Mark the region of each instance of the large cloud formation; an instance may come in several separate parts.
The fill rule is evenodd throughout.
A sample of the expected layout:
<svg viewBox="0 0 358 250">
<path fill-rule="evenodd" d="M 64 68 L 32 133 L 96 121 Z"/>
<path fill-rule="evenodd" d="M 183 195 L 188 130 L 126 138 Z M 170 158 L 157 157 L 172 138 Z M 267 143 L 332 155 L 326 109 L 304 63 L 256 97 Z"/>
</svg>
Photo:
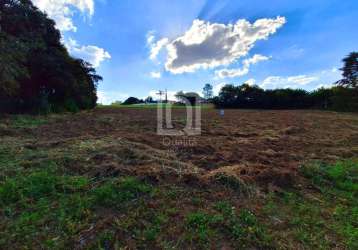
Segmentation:
<svg viewBox="0 0 358 250">
<path fill-rule="evenodd" d="M 284 25 L 286 21 L 285 17 L 278 17 L 274 19 L 259 19 L 252 23 L 243 19 L 239 20 L 234 24 L 223 24 L 206 22 L 201 20 L 194 20 L 192 26 L 181 36 L 167 43 L 165 47 L 167 52 L 167 57 L 165 65 L 166 70 L 172 73 L 177 74 L 188 72 L 194 72 L 199 69 L 213 68 L 218 66 L 227 65 L 242 57 L 247 55 L 254 45 L 256 41 L 266 39 Z M 158 56 L 157 47 L 153 46 L 154 50 L 151 54 L 153 60 L 157 54 Z M 163 38 L 162 41 L 160 48 L 163 48 Z"/>
<path fill-rule="evenodd" d="M 72 20 L 72 17 L 74 13 L 74 9 L 76 9 L 82 13 L 87 15 L 92 16 L 94 12 L 94 0 L 33 0 L 33 3 L 41 10 L 46 12 L 51 18 L 55 20 L 57 28 L 63 31 L 76 31 L 77 29 Z"/>
</svg>

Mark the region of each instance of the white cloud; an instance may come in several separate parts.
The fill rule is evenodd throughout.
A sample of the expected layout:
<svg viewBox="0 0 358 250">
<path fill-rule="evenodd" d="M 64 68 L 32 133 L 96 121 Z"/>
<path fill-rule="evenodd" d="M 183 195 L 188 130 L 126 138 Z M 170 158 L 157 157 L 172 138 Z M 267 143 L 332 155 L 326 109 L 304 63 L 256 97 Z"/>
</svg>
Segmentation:
<svg viewBox="0 0 358 250">
<path fill-rule="evenodd" d="M 244 82 L 250 86 L 254 86 L 256 84 L 256 80 L 252 78 L 250 79 L 249 79 L 246 81 Z"/>
<path fill-rule="evenodd" d="M 41 10 L 47 13 L 49 17 L 56 21 L 56 27 L 63 33 L 67 31 L 76 31 L 77 29 L 73 22 L 72 18 L 76 10 L 90 17 L 94 14 L 94 0 L 33 0 L 33 3 Z M 109 53 L 103 49 L 93 45 L 79 45 L 75 40 L 70 38 L 69 40 L 63 41 L 70 54 L 76 57 L 82 58 L 86 61 L 90 62 L 94 67 L 98 67 L 102 61 L 106 59 L 110 59 L 111 57 Z"/>
<path fill-rule="evenodd" d="M 147 38 L 147 44 L 150 45 L 154 43 L 155 39 L 154 31 L 148 31 L 146 36 Z"/>
<path fill-rule="evenodd" d="M 230 78 L 237 77 L 245 75 L 249 73 L 250 66 L 257 63 L 261 61 L 265 61 L 270 59 L 271 58 L 262 55 L 256 54 L 253 57 L 246 59 L 242 62 L 243 66 L 242 68 L 232 69 L 224 69 L 216 71 L 215 72 L 216 77 L 221 78 Z"/>
<path fill-rule="evenodd" d="M 331 72 L 336 73 L 334 72 L 338 72 L 338 68 L 334 67 L 331 69 Z"/>
<path fill-rule="evenodd" d="M 244 60 L 243 64 L 248 66 L 254 64 L 255 64 L 261 61 L 265 61 L 270 59 L 270 57 L 264 56 L 259 54 L 255 54 L 254 56 L 248 59 Z"/>
<path fill-rule="evenodd" d="M 243 76 L 249 73 L 249 68 L 247 67 L 242 67 L 244 68 L 230 69 L 224 69 L 216 71 L 215 72 L 216 77 L 221 78 L 232 78 L 236 77 Z"/>
<path fill-rule="evenodd" d="M 73 56 L 81 58 L 90 63 L 95 67 L 98 67 L 102 61 L 106 60 L 111 58 L 111 55 L 106 51 L 102 48 L 92 45 L 82 46 L 84 45 L 79 45 L 76 40 L 70 38 L 66 42 L 65 40 L 65 45 L 68 50 Z"/>
<path fill-rule="evenodd" d="M 283 77 L 279 76 L 270 76 L 265 79 L 264 80 L 260 86 L 261 87 L 267 89 L 282 88 L 302 88 L 306 85 L 320 79 L 316 76 L 298 75 L 296 76 Z"/>
<path fill-rule="evenodd" d="M 165 48 L 167 53 L 167 57 L 165 65 L 166 70 L 177 75 L 186 72 L 194 72 L 199 69 L 212 68 L 219 66 L 231 64 L 236 60 L 246 55 L 252 48 L 256 41 L 266 39 L 284 25 L 287 20 L 283 17 L 278 17 L 274 19 L 259 19 L 253 23 L 243 19 L 239 20 L 234 24 L 223 24 L 206 22 L 201 20 L 194 20 L 191 27 L 181 36 L 171 41 L 161 39 L 161 46 L 155 47 L 160 49 Z M 158 54 L 155 49 L 154 55 Z"/>
<path fill-rule="evenodd" d="M 163 48 L 169 43 L 169 39 L 167 38 L 160 39 L 159 41 L 155 42 L 154 41 L 154 36 L 150 36 L 148 39 L 148 40 L 150 47 L 150 57 L 148 57 L 152 60 L 156 60 L 158 55 L 162 48 Z"/>
<path fill-rule="evenodd" d="M 213 87 L 213 92 L 214 96 L 217 96 L 220 92 L 222 88 L 226 85 L 228 84 L 224 82 L 223 83 L 215 84 Z"/>
<path fill-rule="evenodd" d="M 305 85 L 310 83 L 319 79 L 319 78 L 315 76 L 299 75 L 297 76 L 292 76 L 287 78 L 287 81 L 290 83 L 292 83 L 300 85 Z"/>
<path fill-rule="evenodd" d="M 108 105 L 116 101 L 123 101 L 129 97 L 129 96 L 130 95 L 119 92 L 111 91 L 97 91 L 98 100 L 97 103 Z"/>
<path fill-rule="evenodd" d="M 159 72 L 151 72 L 150 75 L 152 78 L 158 78 L 156 79 L 161 78 L 161 73 Z"/>
<path fill-rule="evenodd" d="M 44 11 L 48 14 L 50 18 L 54 19 L 58 28 L 62 31 L 76 31 L 77 29 L 73 22 L 72 18 L 75 10 L 79 11 L 80 13 L 85 14 L 89 16 L 92 16 L 94 12 L 94 0 L 33 0 L 33 2 L 40 10 Z"/>
<path fill-rule="evenodd" d="M 339 72 L 336 68 L 332 68 L 332 69 L 315 72 L 309 75 L 305 75 L 287 76 L 284 77 L 280 76 L 270 76 L 263 80 L 260 86 L 265 89 L 286 88 L 301 88 L 309 90 L 315 89 L 321 87 L 327 87 L 332 86 L 334 82 L 335 82 L 341 78 Z"/>
</svg>

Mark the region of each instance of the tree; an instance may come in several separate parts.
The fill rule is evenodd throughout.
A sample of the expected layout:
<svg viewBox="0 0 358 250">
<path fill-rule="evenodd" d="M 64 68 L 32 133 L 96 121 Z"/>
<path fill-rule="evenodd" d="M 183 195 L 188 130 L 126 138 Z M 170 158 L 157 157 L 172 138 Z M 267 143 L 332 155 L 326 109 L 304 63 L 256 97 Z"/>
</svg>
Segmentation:
<svg viewBox="0 0 358 250">
<path fill-rule="evenodd" d="M 154 103 L 154 101 L 152 97 L 150 96 L 149 96 L 145 99 L 145 103 Z"/>
<path fill-rule="evenodd" d="M 203 89 L 203 93 L 204 99 L 208 100 L 212 98 L 213 96 L 213 86 L 211 84 L 207 83 L 207 85 L 206 83 Z"/>
<path fill-rule="evenodd" d="M 358 88 L 358 52 L 353 52 L 343 59 L 343 61 L 344 65 L 342 69 L 339 69 L 344 72 L 342 73 L 343 79 L 338 81 L 337 83 L 342 86 L 352 88 Z"/>
<path fill-rule="evenodd" d="M 128 105 L 139 104 L 143 103 L 143 100 L 141 100 L 135 97 L 130 97 L 124 101 L 123 104 L 124 105 Z"/>
<path fill-rule="evenodd" d="M 194 105 L 199 102 L 201 98 L 200 98 L 199 94 L 198 94 L 194 92 L 189 92 L 185 93 L 182 91 L 180 91 L 176 93 L 175 96 L 179 101 L 179 102 L 183 103 L 187 103 L 188 102 L 192 105 Z"/>
<path fill-rule="evenodd" d="M 237 106 L 238 93 L 238 89 L 236 86 L 229 84 L 228 84 L 223 87 L 222 88 L 217 99 L 216 105 L 221 107 L 225 107 L 232 108 L 236 106 Z"/>
<path fill-rule="evenodd" d="M 54 21 L 48 18 L 46 14 L 35 7 L 30 0 L 0 0 L 0 49 L 0 112 L 23 112 L 54 111 L 76 111 L 80 109 L 87 109 L 95 107 L 97 99 L 97 85 L 102 79 L 90 64 L 80 59 L 72 58 L 62 43 L 60 32 L 56 29 Z"/>
</svg>

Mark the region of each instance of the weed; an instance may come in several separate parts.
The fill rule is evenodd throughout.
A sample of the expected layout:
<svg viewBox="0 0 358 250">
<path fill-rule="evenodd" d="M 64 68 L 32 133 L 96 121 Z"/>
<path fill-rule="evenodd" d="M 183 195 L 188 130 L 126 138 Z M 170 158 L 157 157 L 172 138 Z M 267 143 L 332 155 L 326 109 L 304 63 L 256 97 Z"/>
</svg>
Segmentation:
<svg viewBox="0 0 358 250">
<path fill-rule="evenodd" d="M 103 206 L 120 206 L 122 202 L 133 200 L 137 198 L 142 194 L 148 194 L 152 190 L 150 186 L 139 181 L 137 179 L 128 177 L 120 180 L 109 181 L 100 187 L 96 188 L 93 192 L 96 204 Z"/>
<path fill-rule="evenodd" d="M 190 241 L 198 240 L 201 245 L 204 245 L 208 243 L 210 238 L 214 233 L 214 231 L 210 225 L 214 223 L 214 219 L 213 216 L 208 214 L 204 212 L 195 212 L 187 215 L 185 221 L 186 226 L 188 230 L 188 237 Z"/>
<path fill-rule="evenodd" d="M 160 214 L 154 217 L 155 218 L 149 221 L 153 221 L 145 228 L 143 232 L 144 238 L 148 241 L 155 241 L 159 234 L 164 224 L 167 223 L 168 219 L 166 215 L 162 214 Z"/>
<path fill-rule="evenodd" d="M 268 246 L 271 244 L 271 240 L 267 233 L 265 228 L 258 221 L 256 217 L 253 213 L 246 209 L 241 209 L 238 215 L 235 210 L 237 209 L 228 202 L 225 201 L 216 203 L 214 208 L 222 213 L 225 219 L 225 225 L 226 229 L 232 237 L 240 243 L 240 245 L 247 247 L 256 244 L 262 246 Z"/>
</svg>

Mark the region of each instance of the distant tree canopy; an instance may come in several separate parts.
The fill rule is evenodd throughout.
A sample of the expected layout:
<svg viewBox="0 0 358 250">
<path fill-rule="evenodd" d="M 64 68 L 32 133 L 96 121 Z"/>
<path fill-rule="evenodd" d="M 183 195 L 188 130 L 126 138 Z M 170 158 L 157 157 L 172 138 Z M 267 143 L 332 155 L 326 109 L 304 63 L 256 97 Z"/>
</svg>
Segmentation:
<svg viewBox="0 0 358 250">
<path fill-rule="evenodd" d="M 0 112 L 23 112 L 75 111 L 81 109 L 87 109 L 95 107 L 97 99 L 96 90 L 98 82 L 102 79 L 90 64 L 80 59 L 76 59 L 71 57 L 62 43 L 60 33 L 55 27 L 54 21 L 48 18 L 46 14 L 37 9 L 30 0 L 0 0 Z"/>
<path fill-rule="evenodd" d="M 201 98 L 198 93 L 192 92 L 186 92 L 180 91 L 176 93 L 175 96 L 181 103 L 185 103 L 189 102 L 191 105 L 195 105 L 197 103 L 201 100 Z"/>
<path fill-rule="evenodd" d="M 352 88 L 358 88 L 358 52 L 351 52 L 347 57 L 343 59 L 344 66 L 341 70 L 343 71 L 343 79 L 339 81 L 338 80 L 338 84 L 344 86 Z"/>
<path fill-rule="evenodd" d="M 213 102 L 218 107 L 224 108 L 271 109 L 305 109 L 309 108 L 328 109 L 340 111 L 358 111 L 358 89 L 353 89 L 345 88 L 341 86 L 333 87 L 329 89 L 321 88 L 311 92 L 299 89 L 284 89 L 264 90 L 257 86 L 251 86 L 244 84 L 239 86 L 227 85 L 222 88 L 218 96 L 214 98 Z"/>
<path fill-rule="evenodd" d="M 212 98 L 213 96 L 213 86 L 211 84 L 207 83 L 207 85 L 206 83 L 203 89 L 203 93 L 204 99 L 208 100 Z"/>
<path fill-rule="evenodd" d="M 304 109 L 311 108 L 326 109 L 340 111 L 349 111 L 358 112 L 358 85 L 357 81 L 358 77 L 358 52 L 353 52 L 343 59 L 344 66 L 341 70 L 343 71 L 342 75 L 343 79 L 337 82 L 337 86 L 330 88 L 321 88 L 310 92 L 300 89 L 281 89 L 265 90 L 256 85 L 252 86 L 245 84 L 239 86 L 229 85 L 224 86 L 217 97 L 213 98 L 213 102 L 217 107 L 226 108 L 244 108 L 267 109 Z"/>
<path fill-rule="evenodd" d="M 149 96 L 143 101 L 146 103 L 155 103 L 154 99 L 150 96 Z"/>
<path fill-rule="evenodd" d="M 123 105 L 128 105 L 139 104 L 144 103 L 144 101 L 135 97 L 129 97 L 129 98 L 125 100 L 122 104 Z"/>
</svg>

